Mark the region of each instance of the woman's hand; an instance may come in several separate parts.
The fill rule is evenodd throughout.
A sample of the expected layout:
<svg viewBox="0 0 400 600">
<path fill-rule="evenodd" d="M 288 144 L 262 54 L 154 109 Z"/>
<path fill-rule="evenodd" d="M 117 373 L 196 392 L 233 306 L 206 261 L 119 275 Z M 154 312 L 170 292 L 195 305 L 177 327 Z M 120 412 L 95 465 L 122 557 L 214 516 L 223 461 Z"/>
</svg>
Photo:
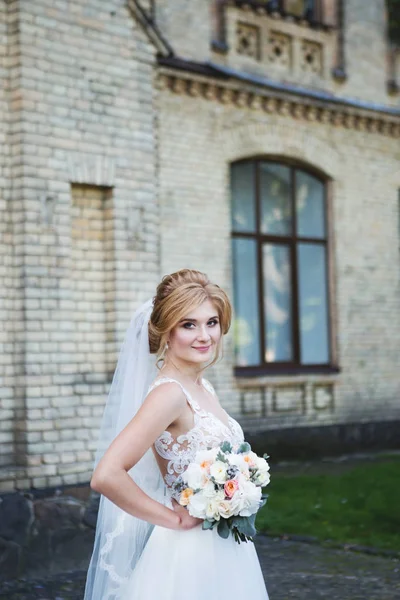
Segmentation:
<svg viewBox="0 0 400 600">
<path fill-rule="evenodd" d="M 196 518 L 190 515 L 188 511 L 185 507 L 180 505 L 173 497 L 172 499 L 172 504 L 174 511 L 178 514 L 180 518 L 180 522 L 177 528 L 179 530 L 189 530 L 197 526 L 203 522 L 203 519 Z"/>
</svg>

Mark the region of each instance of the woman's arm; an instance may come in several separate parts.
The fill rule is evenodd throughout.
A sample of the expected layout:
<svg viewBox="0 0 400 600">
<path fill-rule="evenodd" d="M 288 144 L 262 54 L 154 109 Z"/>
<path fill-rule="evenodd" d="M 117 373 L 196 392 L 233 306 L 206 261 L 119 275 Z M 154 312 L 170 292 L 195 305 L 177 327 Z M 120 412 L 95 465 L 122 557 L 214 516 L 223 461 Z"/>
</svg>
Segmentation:
<svg viewBox="0 0 400 600">
<path fill-rule="evenodd" d="M 91 487 L 105 496 L 121 508 L 134 516 L 153 524 L 173 529 L 187 529 L 199 522 L 189 515 L 186 510 L 172 510 L 151 498 L 133 481 L 128 472 L 140 459 L 164 430 L 179 417 L 186 403 L 185 397 L 181 389 L 175 383 L 168 383 L 154 389 L 147 397 L 135 416 L 119 435 L 114 440 L 96 467 L 91 480 Z"/>
</svg>

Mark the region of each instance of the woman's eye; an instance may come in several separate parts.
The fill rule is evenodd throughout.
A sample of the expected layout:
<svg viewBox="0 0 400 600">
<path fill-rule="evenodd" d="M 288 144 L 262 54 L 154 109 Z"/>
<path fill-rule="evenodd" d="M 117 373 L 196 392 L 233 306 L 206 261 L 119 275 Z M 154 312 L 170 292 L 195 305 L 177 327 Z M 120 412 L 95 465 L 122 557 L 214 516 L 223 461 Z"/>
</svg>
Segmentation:
<svg viewBox="0 0 400 600">
<path fill-rule="evenodd" d="M 187 322 L 189 323 L 184 323 L 183 326 L 184 328 L 189 329 L 195 324 L 191 323 Z"/>
<path fill-rule="evenodd" d="M 211 320 L 208 324 L 210 325 L 214 325 L 218 324 L 218 320 L 214 319 L 215 320 Z"/>
</svg>

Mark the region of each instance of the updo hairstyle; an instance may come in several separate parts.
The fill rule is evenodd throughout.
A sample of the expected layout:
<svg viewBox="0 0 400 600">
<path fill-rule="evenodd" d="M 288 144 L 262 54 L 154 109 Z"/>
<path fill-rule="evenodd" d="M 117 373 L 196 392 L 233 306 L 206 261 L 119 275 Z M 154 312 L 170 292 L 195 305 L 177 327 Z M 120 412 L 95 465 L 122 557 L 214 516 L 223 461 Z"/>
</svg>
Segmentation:
<svg viewBox="0 0 400 600">
<path fill-rule="evenodd" d="M 188 269 L 183 269 L 174 273 L 164 276 L 157 288 L 149 324 L 149 339 L 150 353 L 158 355 L 158 360 L 162 360 L 170 331 L 192 310 L 198 307 L 207 299 L 213 303 L 217 310 L 222 334 L 227 334 L 231 323 L 232 313 L 231 304 L 226 294 L 218 285 L 211 283 L 206 274 L 199 271 Z M 215 363 L 219 357 L 220 349 L 219 345 L 214 359 L 211 364 Z"/>
</svg>

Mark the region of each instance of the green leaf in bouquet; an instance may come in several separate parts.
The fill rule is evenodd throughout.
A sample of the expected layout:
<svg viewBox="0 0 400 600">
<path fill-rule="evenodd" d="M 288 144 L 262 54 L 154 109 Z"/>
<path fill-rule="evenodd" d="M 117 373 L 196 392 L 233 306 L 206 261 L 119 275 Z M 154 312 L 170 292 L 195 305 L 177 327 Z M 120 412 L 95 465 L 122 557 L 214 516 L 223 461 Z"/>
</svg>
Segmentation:
<svg viewBox="0 0 400 600">
<path fill-rule="evenodd" d="M 235 527 L 238 531 L 239 534 L 243 534 L 247 537 L 251 538 L 256 535 L 257 532 L 255 526 L 255 521 L 256 513 L 248 517 L 234 517 L 232 521 L 232 527 Z"/>
<path fill-rule="evenodd" d="M 242 453 L 246 453 L 251 451 L 251 447 L 249 443 L 247 442 L 243 442 L 239 447 L 237 451 L 237 454 Z"/>
<path fill-rule="evenodd" d="M 214 525 L 215 525 L 216 521 L 212 521 L 205 519 L 202 524 L 202 529 L 205 530 L 209 530 L 213 529 Z"/>
<path fill-rule="evenodd" d="M 251 537 L 247 536 L 244 534 L 239 532 L 235 526 L 232 530 L 232 532 L 234 536 L 235 541 L 237 541 L 240 545 L 241 541 L 248 543 L 246 542 L 248 541 L 252 541 L 253 543 L 253 539 Z"/>
<path fill-rule="evenodd" d="M 259 509 L 260 509 L 265 506 L 266 502 L 267 502 L 266 498 L 262 498 L 260 502 Z"/>
<path fill-rule="evenodd" d="M 219 451 L 216 457 L 216 460 L 229 464 L 229 462 L 225 455 L 220 451 Z"/>
<path fill-rule="evenodd" d="M 226 440 L 221 444 L 220 449 L 223 453 L 231 453 L 233 449 L 233 448 L 230 442 Z"/>
<path fill-rule="evenodd" d="M 230 533 L 230 529 L 229 524 L 227 521 L 227 519 L 221 518 L 218 524 L 217 530 L 220 537 L 226 539 L 229 537 Z"/>
<path fill-rule="evenodd" d="M 266 505 L 269 494 L 262 493 L 260 502 L 258 511 L 259 510 Z"/>
<path fill-rule="evenodd" d="M 264 459 L 267 460 L 271 457 L 266 453 L 264 453 L 263 456 Z"/>
</svg>

